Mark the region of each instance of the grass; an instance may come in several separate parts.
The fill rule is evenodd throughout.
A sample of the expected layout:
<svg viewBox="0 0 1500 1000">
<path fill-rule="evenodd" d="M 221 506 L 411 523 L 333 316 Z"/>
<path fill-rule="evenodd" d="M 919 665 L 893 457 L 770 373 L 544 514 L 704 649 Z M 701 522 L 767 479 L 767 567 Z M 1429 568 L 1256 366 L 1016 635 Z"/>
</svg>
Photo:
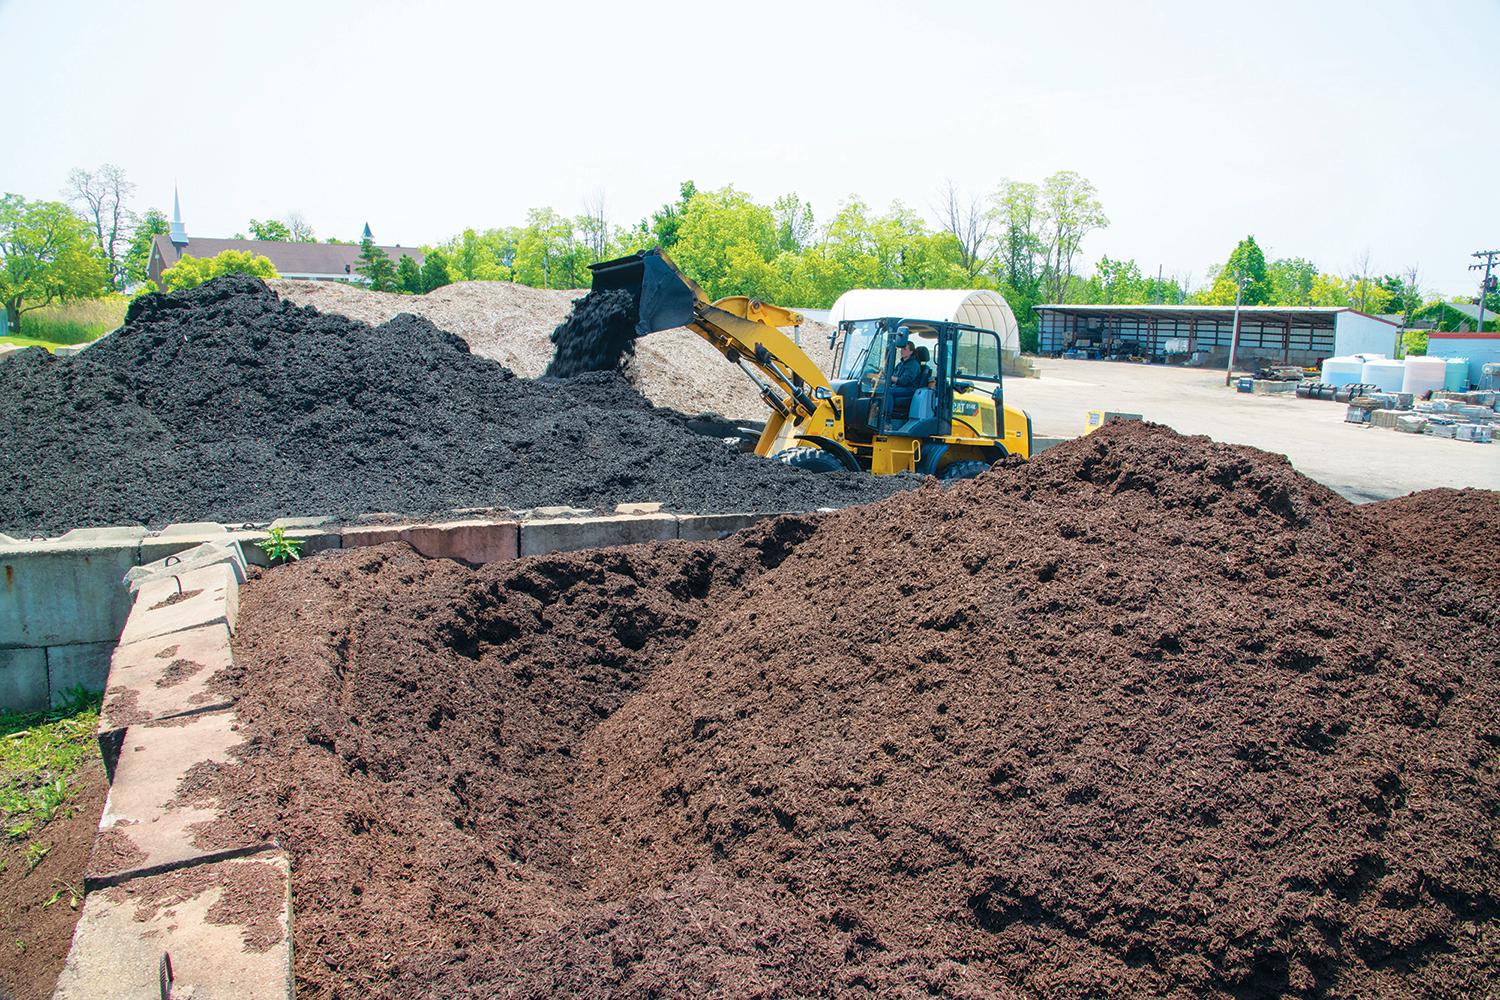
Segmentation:
<svg viewBox="0 0 1500 1000">
<path fill-rule="evenodd" d="M 9 842 L 29 841 L 21 852 L 28 869 L 35 867 L 51 848 L 48 844 L 30 839 L 32 834 L 60 814 L 71 815 L 71 778 L 81 765 L 98 754 L 96 734 L 101 696 L 77 687 L 64 705 L 47 712 L 0 714 L 0 829 Z"/>
<path fill-rule="evenodd" d="M 50 350 L 56 347 L 91 342 L 121 326 L 128 301 L 124 296 L 115 295 L 102 298 L 56 303 L 22 314 L 20 332 L 15 336 L 0 337 L 0 343 L 8 343 L 20 346 L 41 346 Z"/>
</svg>

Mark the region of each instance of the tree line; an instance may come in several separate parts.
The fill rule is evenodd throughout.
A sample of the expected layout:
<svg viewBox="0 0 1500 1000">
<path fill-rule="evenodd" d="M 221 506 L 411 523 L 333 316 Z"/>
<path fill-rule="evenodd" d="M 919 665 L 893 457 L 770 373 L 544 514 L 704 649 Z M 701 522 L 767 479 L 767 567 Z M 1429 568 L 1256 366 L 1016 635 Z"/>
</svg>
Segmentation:
<svg viewBox="0 0 1500 1000">
<path fill-rule="evenodd" d="M 1006 180 L 985 195 L 962 192 L 949 183 L 930 206 L 933 220 L 898 200 L 881 213 L 856 196 L 845 201 L 825 223 L 816 218 L 811 205 L 793 192 L 764 203 L 731 186 L 704 191 L 691 181 L 681 183 L 676 197 L 637 221 L 613 220 L 602 193 L 588 200 L 576 216 L 545 207 L 529 210 L 523 225 L 465 230 L 436 245 L 425 246 L 423 266 L 406 256 L 394 263 L 369 240 L 362 241 L 357 272 L 374 289 L 420 294 L 454 281 L 499 280 L 561 290 L 589 286 L 589 264 L 660 245 L 713 298 L 741 293 L 795 307 L 824 309 L 849 288 L 991 288 L 1005 295 L 1022 327 L 1023 342 L 1035 343 L 1035 305 L 1043 303 L 1162 304 L 1245 304 L 1347 306 L 1371 313 L 1400 312 L 1409 322 L 1427 303 L 1414 266 L 1397 275 L 1371 273 L 1367 252 L 1348 272 L 1325 271 L 1303 257 L 1266 260 L 1253 236 L 1244 239 L 1195 286 L 1192 273 L 1155 274 L 1135 260 L 1101 257 L 1088 268 L 1084 242 L 1110 224 L 1094 184 L 1074 171 L 1060 171 L 1038 182 Z M 170 230 L 165 214 L 154 208 L 137 215 L 129 206 L 134 187 L 118 167 L 107 164 L 93 171 L 73 170 L 62 201 L 33 201 L 8 193 L 0 203 L 0 292 L 13 330 L 20 312 L 55 300 L 118 292 L 145 283 L 152 239 Z M 256 240 L 317 242 L 319 237 L 301 214 L 293 212 L 282 218 L 250 219 L 247 231 Z M 252 265 L 226 261 L 215 268 L 196 265 L 181 272 L 183 281 Z"/>
</svg>

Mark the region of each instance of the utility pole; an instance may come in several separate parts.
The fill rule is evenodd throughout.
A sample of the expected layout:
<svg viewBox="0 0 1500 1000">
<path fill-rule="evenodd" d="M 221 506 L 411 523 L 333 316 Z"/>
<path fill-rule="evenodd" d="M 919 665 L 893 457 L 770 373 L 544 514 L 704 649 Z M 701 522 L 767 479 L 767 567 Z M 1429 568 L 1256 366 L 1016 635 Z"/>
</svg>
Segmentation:
<svg viewBox="0 0 1500 1000">
<path fill-rule="evenodd" d="M 1226 376 L 1225 383 L 1226 387 L 1231 384 L 1234 362 L 1240 330 L 1241 308 L 1243 289 L 1247 281 L 1248 276 L 1242 272 L 1236 272 L 1235 277 L 1237 288 L 1237 292 L 1233 322 L 1232 338 L 1226 368 Z"/>
<path fill-rule="evenodd" d="M 1475 333 L 1483 333 L 1483 329 L 1485 306 L 1485 297 L 1491 290 L 1491 271 L 1496 257 L 1500 255 L 1500 250 L 1476 251 L 1471 255 L 1475 258 L 1483 258 L 1483 264 L 1468 265 L 1470 271 L 1484 270 L 1484 276 L 1480 286 L 1478 321 Z"/>
</svg>

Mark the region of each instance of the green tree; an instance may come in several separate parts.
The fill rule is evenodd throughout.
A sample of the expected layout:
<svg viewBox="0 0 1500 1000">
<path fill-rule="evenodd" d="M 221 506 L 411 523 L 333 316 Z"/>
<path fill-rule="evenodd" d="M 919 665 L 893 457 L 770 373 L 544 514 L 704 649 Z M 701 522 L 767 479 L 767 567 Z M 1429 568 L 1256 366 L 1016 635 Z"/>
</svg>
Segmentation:
<svg viewBox="0 0 1500 1000">
<path fill-rule="evenodd" d="M 407 294 L 419 294 L 423 293 L 421 271 L 414 258 L 403 253 L 396 266 L 395 282 L 398 290 Z"/>
<path fill-rule="evenodd" d="M 777 252 L 776 227 L 772 212 L 768 207 L 756 204 L 731 186 L 714 191 L 695 193 L 682 212 L 672 253 L 673 260 L 699 283 L 712 298 L 738 294 L 758 294 L 757 283 L 768 283 L 772 270 L 768 265 Z"/>
<path fill-rule="evenodd" d="M 425 259 L 421 269 L 421 290 L 424 294 L 451 283 L 447 263 L 447 256 L 440 250 L 434 248 L 427 251 Z"/>
<path fill-rule="evenodd" d="M 263 221 L 251 219 L 249 225 L 252 239 L 279 242 L 291 242 L 293 238 L 292 230 L 284 222 L 274 219 L 270 219 Z"/>
<path fill-rule="evenodd" d="M 666 204 L 652 215 L 648 228 L 654 238 L 656 245 L 669 250 L 677 243 L 682 218 L 690 202 L 697 193 L 696 185 L 691 179 L 680 183 L 678 202 Z"/>
<path fill-rule="evenodd" d="M 1312 290 L 1319 273 L 1315 264 L 1306 258 L 1280 258 L 1267 266 L 1267 278 L 1271 286 L 1267 304 L 1286 306 L 1308 306 L 1312 301 Z"/>
<path fill-rule="evenodd" d="M 372 291 L 393 291 L 396 283 L 396 267 L 384 250 L 374 244 L 372 239 L 367 238 L 361 241 L 356 272 L 366 278 Z"/>
<path fill-rule="evenodd" d="M 138 283 L 147 281 L 153 243 L 156 236 L 170 234 L 170 224 L 164 213 L 152 207 L 140 218 L 135 227 L 130 242 L 123 259 L 127 283 Z"/>
<path fill-rule="evenodd" d="M 1253 236 L 1246 236 L 1231 253 L 1225 266 L 1218 272 L 1209 292 L 1204 300 L 1206 304 L 1221 305 L 1232 305 L 1236 303 L 1237 281 L 1242 279 L 1244 284 L 1241 302 L 1245 305 L 1262 305 L 1270 301 L 1272 293 L 1265 258 Z"/>
<path fill-rule="evenodd" d="M 1047 250 L 1047 291 L 1053 302 L 1062 302 L 1064 290 L 1072 280 L 1075 261 L 1080 250 L 1082 239 L 1089 233 L 1109 225 L 1093 184 L 1073 171 L 1060 171 L 1046 178 L 1041 188 L 1042 226 L 1043 240 Z"/>
<path fill-rule="evenodd" d="M 800 253 L 808 248 L 814 235 L 814 218 L 811 203 L 803 201 L 794 192 L 777 199 L 772 207 L 776 230 L 777 245 L 780 251 Z"/>
<path fill-rule="evenodd" d="M 269 258 L 246 251 L 226 250 L 211 258 L 197 258 L 189 254 L 182 255 L 177 262 L 162 274 L 163 291 L 174 292 L 195 287 L 215 278 L 231 274 L 245 274 L 265 280 L 277 278 L 278 273 Z"/>
<path fill-rule="evenodd" d="M 91 239 L 87 224 L 62 202 L 30 201 L 16 194 L 5 194 L 0 200 L 0 301 L 4 301 L 8 332 L 19 333 L 21 314 L 57 301 L 98 296 L 106 290 L 110 281 L 106 264 Z"/>
<path fill-rule="evenodd" d="M 1310 304 L 1319 307 L 1346 307 L 1350 305 L 1347 282 L 1335 275 L 1319 273 L 1312 285 L 1309 295 Z"/>
<path fill-rule="evenodd" d="M 573 221 L 548 208 L 529 210 L 526 226 L 521 229 L 516 243 L 514 277 L 517 282 L 535 287 L 554 288 L 577 288 L 588 283 L 585 259 L 588 255 L 584 246 L 578 241 Z"/>
<path fill-rule="evenodd" d="M 504 280 L 510 276 L 509 269 L 502 263 L 497 230 L 482 235 L 474 229 L 466 229 L 443 246 L 447 268 L 452 280 L 472 281 L 477 280 Z"/>
</svg>

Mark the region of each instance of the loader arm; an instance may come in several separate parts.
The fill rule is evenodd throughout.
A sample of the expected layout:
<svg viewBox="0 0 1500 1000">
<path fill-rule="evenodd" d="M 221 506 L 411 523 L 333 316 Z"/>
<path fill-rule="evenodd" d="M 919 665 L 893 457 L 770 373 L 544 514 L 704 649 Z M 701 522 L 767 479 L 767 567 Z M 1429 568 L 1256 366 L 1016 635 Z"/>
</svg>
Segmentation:
<svg viewBox="0 0 1500 1000">
<path fill-rule="evenodd" d="M 637 337 L 682 325 L 700 336 L 740 369 L 755 383 L 771 413 L 755 451 L 767 456 L 788 422 L 798 426 L 809 421 L 820 408 L 831 410 L 831 402 L 815 398 L 816 389 L 832 390 L 828 379 L 802 349 L 777 327 L 801 325 L 801 314 L 744 296 L 732 296 L 711 303 L 702 289 L 684 275 L 658 249 L 591 266 L 594 290 L 623 289 L 633 293 Z"/>
</svg>

